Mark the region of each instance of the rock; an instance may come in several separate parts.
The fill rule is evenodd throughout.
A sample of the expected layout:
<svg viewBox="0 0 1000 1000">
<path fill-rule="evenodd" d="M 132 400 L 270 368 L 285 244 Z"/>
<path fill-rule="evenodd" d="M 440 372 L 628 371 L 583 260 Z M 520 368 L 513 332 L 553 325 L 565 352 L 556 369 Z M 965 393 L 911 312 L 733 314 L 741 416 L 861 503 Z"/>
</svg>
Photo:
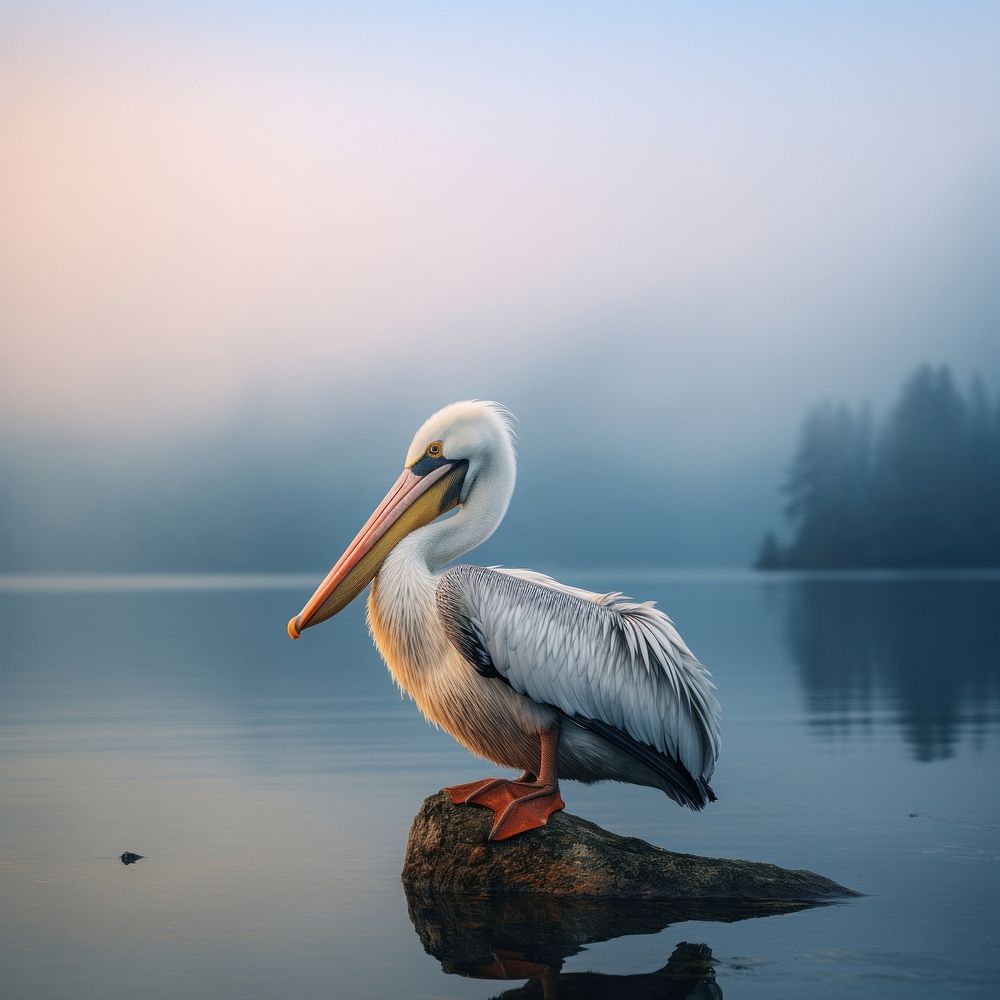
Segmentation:
<svg viewBox="0 0 1000 1000">
<path fill-rule="evenodd" d="M 411 826 L 401 878 L 408 887 L 448 893 L 532 892 L 550 896 L 683 901 L 697 900 L 704 908 L 737 911 L 742 907 L 766 903 L 789 904 L 822 902 L 862 895 L 806 870 L 787 870 L 773 864 L 704 857 L 667 851 L 635 838 L 622 837 L 564 811 L 553 815 L 546 826 L 498 843 L 487 840 L 493 813 L 482 807 L 453 805 L 445 792 L 427 798 Z"/>
<path fill-rule="evenodd" d="M 121 862 L 125 865 L 129 865 L 133 864 L 139 860 L 143 859 L 143 856 L 132 852 L 127 851 L 120 856 Z"/>
</svg>

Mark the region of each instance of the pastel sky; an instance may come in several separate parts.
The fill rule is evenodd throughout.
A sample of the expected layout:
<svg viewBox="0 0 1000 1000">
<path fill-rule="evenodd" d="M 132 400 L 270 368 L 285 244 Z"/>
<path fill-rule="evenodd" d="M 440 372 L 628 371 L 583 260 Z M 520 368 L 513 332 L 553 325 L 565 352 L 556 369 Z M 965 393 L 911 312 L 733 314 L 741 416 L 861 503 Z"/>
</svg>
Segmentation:
<svg viewBox="0 0 1000 1000">
<path fill-rule="evenodd" d="M 804 409 L 824 396 L 885 401 L 917 362 L 950 362 L 962 379 L 998 370 L 1000 210 L 1000 7 L 988 3 L 257 4 L 4 4 L 0 10 L 0 415 L 15 436 L 67 435 L 98 447 L 225 426 L 253 412 L 265 432 L 292 437 L 306 425 L 407 426 L 394 448 L 402 457 L 410 432 L 430 410 L 457 397 L 498 397 L 518 412 L 526 429 L 578 448 L 626 435 L 638 455 L 667 438 L 670 453 L 718 469 L 788 452 Z"/>
</svg>

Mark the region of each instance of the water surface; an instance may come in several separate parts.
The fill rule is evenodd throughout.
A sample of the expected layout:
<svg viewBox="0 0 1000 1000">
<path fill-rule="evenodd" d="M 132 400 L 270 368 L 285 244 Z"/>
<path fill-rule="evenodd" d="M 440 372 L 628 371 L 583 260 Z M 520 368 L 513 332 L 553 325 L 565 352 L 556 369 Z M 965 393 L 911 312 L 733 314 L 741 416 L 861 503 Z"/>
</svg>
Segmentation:
<svg viewBox="0 0 1000 1000">
<path fill-rule="evenodd" d="M 993 997 L 1000 983 L 997 894 L 1000 884 L 1000 578 L 990 574 L 777 574 L 616 572 L 560 574 L 569 582 L 657 599 L 715 675 L 724 709 L 724 749 L 714 783 L 720 801 L 701 815 L 682 810 L 652 789 L 565 784 L 568 810 L 671 849 L 808 867 L 869 894 L 848 903 L 735 922 L 640 907 L 498 913 L 491 901 L 469 901 L 470 910 L 429 909 L 405 896 L 398 878 L 407 829 L 423 798 L 438 788 L 491 773 L 401 699 L 367 638 L 360 604 L 292 644 L 283 625 L 312 589 L 312 577 L 5 579 L 0 591 L 0 990 L 14 998 L 224 997 L 477 998 L 500 996 L 727 996 Z M 127 849 L 145 857 L 126 868 L 117 859 Z"/>
</svg>

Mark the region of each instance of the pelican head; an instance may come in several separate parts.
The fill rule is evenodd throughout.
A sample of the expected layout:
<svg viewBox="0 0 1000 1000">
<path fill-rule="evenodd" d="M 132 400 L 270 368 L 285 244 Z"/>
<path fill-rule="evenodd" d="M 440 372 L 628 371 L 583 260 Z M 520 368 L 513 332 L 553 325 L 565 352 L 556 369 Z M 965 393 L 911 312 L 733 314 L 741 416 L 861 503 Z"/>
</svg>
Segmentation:
<svg viewBox="0 0 1000 1000">
<path fill-rule="evenodd" d="M 510 413 L 496 402 L 464 401 L 451 404 L 431 415 L 415 434 L 407 452 L 402 473 L 298 615 L 288 622 L 289 637 L 297 640 L 303 630 L 333 617 L 362 593 L 378 573 L 387 556 L 402 539 L 457 507 L 476 506 L 478 534 L 474 545 L 485 539 L 502 520 L 513 489 L 515 463 Z M 455 556 L 473 546 L 467 544 Z"/>
</svg>

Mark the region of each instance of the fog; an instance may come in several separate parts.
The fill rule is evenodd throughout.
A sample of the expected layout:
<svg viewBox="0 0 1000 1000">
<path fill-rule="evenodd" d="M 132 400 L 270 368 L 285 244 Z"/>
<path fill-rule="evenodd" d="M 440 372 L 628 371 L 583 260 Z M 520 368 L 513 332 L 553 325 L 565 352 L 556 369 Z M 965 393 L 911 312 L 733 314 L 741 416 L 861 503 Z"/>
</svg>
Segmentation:
<svg viewBox="0 0 1000 1000">
<path fill-rule="evenodd" d="M 0 125 L 5 164 L 0 190 L 0 417 L 4 422 L 1 569 L 324 569 L 395 477 L 412 433 L 428 413 L 454 398 L 498 398 L 519 417 L 520 484 L 508 520 L 481 557 L 542 568 L 628 564 L 748 564 L 764 529 L 780 523 L 779 485 L 806 410 L 826 397 L 885 408 L 917 363 L 950 364 L 960 384 L 1000 368 L 1000 297 L 993 272 L 1000 247 L 998 14 L 982 5 L 770 8 L 552 5 L 530 11 L 369 5 L 363 12 L 263 3 L 138 15 L 122 5 L 39 5 L 0 13 Z"/>
</svg>

